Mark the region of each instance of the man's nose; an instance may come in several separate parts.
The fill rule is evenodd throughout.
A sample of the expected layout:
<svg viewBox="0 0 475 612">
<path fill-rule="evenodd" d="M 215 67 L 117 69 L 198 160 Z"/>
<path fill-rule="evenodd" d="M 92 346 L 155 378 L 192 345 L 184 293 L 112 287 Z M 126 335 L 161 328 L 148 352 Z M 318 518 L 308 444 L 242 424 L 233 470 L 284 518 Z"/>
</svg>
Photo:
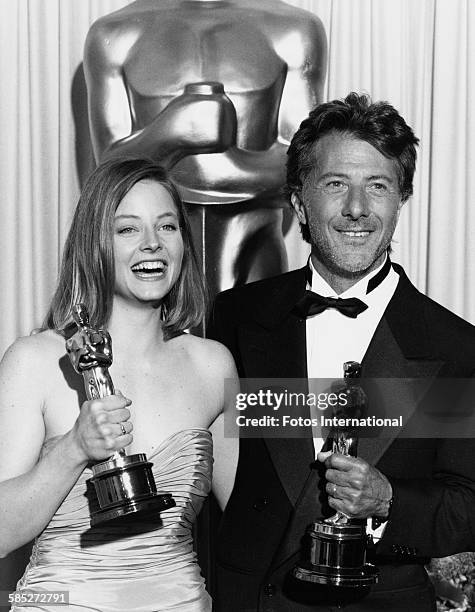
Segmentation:
<svg viewBox="0 0 475 612">
<path fill-rule="evenodd" d="M 370 211 L 369 206 L 368 196 L 364 187 L 365 186 L 359 186 L 352 185 L 349 188 L 345 198 L 341 215 L 350 217 L 353 219 L 357 219 L 363 216 L 368 216 Z"/>
<path fill-rule="evenodd" d="M 158 232 L 155 228 L 151 227 L 145 227 L 143 231 L 142 242 L 141 240 L 140 249 L 143 250 L 150 251 L 154 251 L 161 248 L 161 240 Z"/>
</svg>

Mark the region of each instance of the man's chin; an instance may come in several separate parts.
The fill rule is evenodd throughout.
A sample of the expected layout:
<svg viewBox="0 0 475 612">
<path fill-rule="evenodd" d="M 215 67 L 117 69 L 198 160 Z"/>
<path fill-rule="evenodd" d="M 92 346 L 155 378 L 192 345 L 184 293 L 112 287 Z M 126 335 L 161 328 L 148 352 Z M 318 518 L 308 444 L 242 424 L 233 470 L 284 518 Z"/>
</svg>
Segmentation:
<svg viewBox="0 0 475 612">
<path fill-rule="evenodd" d="M 353 259 L 350 261 L 346 260 L 325 262 L 324 264 L 332 275 L 342 278 L 342 279 L 356 281 L 364 277 L 370 273 L 380 265 L 384 258 L 384 254 L 374 258 L 363 258 L 357 261 Z"/>
</svg>

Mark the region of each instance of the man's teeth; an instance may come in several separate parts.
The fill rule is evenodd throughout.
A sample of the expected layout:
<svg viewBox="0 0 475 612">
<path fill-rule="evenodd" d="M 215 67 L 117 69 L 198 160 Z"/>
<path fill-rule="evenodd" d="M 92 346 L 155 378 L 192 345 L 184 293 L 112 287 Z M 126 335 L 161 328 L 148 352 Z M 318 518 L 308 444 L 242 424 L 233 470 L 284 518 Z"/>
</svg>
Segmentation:
<svg viewBox="0 0 475 612">
<path fill-rule="evenodd" d="M 141 262 L 131 267 L 134 272 L 153 272 L 158 273 L 164 271 L 165 267 L 165 263 L 158 261 L 151 261 L 147 262 Z"/>
<path fill-rule="evenodd" d="M 343 234 L 353 237 L 365 237 L 365 236 L 369 235 L 370 232 L 368 231 L 342 231 Z"/>
</svg>

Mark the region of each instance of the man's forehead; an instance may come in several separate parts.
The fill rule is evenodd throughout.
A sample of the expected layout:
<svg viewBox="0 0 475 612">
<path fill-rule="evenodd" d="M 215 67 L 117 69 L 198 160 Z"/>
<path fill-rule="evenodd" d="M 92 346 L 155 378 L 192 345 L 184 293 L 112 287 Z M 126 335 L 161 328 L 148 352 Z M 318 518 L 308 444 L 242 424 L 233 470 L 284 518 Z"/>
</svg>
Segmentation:
<svg viewBox="0 0 475 612">
<path fill-rule="evenodd" d="M 350 175 L 356 172 L 368 176 L 386 176 L 390 179 L 397 178 L 397 165 L 396 161 L 385 156 L 367 141 L 347 133 L 331 132 L 326 134 L 315 143 L 308 161 L 309 174 L 314 176 L 327 174 Z"/>
</svg>

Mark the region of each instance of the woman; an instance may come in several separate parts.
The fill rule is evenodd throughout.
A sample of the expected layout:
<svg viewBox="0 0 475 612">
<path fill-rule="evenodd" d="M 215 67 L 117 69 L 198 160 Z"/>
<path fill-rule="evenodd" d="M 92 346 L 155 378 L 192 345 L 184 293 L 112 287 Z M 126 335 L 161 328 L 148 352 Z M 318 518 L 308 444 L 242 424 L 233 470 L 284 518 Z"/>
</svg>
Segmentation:
<svg viewBox="0 0 475 612">
<path fill-rule="evenodd" d="M 222 345 L 183 332 L 199 324 L 205 312 L 204 288 L 191 241 L 189 226 L 178 194 L 161 167 L 145 159 L 107 161 L 93 172 L 83 190 L 66 243 L 58 285 L 42 333 L 17 340 L 7 352 L 0 367 L 0 430 L 3 434 L 0 455 L 0 553 L 6 554 L 37 536 L 30 562 L 17 588 L 39 592 L 68 591 L 71 609 L 102 612 L 175 610 L 197 612 L 212 610 L 192 548 L 191 526 L 210 488 L 212 459 L 211 432 L 216 433 L 214 486 L 219 502 L 225 504 L 232 485 L 237 442 L 223 439 L 224 378 L 237 380 L 232 357 Z M 147 519 L 139 519 L 126 527 L 105 523 L 89 530 L 91 494 L 85 482 L 91 477 L 90 463 L 105 460 L 123 446 L 130 453 L 145 453 L 152 463 L 157 489 L 172 493 L 177 505 Z M 81 301 L 87 307 L 92 328 L 106 327 L 112 338 L 114 359 L 109 371 L 119 393 L 102 399 L 86 401 L 81 377 L 73 369 L 65 350 L 65 338 L 70 332 L 73 306 Z M 40 602 L 20 610 L 50 609 Z"/>
</svg>

